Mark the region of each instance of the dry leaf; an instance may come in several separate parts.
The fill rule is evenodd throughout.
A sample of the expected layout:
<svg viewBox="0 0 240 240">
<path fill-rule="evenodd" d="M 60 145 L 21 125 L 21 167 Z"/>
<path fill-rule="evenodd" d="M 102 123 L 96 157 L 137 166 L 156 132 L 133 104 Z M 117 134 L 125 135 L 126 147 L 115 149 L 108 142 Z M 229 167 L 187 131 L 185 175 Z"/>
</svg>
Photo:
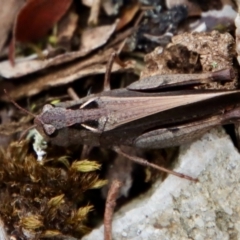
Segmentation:
<svg viewBox="0 0 240 240">
<path fill-rule="evenodd" d="M 21 84 L 17 86 L 11 90 L 8 90 L 9 94 L 15 99 L 18 99 L 23 97 L 30 96 L 34 95 L 44 90 L 48 89 L 52 87 L 66 84 L 72 82 L 77 79 L 92 75 L 101 74 L 105 73 L 106 69 L 106 64 L 113 50 L 109 49 L 103 53 L 97 54 L 89 59 L 80 62 L 76 62 L 73 64 L 65 66 L 62 66 L 58 68 L 54 68 L 51 72 L 47 74 L 42 76 L 38 76 L 34 78 L 32 77 L 30 82 Z M 124 71 L 133 69 L 135 63 L 131 62 L 127 62 Z M 113 65 L 112 72 L 121 71 L 122 67 L 115 63 Z M 3 95 L 0 98 L 0 99 L 5 100 L 7 96 Z M 2 88 L 0 85 L 0 89 Z"/>
<path fill-rule="evenodd" d="M 63 16 L 70 6 L 73 0 L 28 0 L 25 6 L 21 10 L 18 15 L 15 26 L 15 36 L 14 36 L 17 41 L 24 42 L 30 42 L 38 40 L 46 35 L 48 31 L 52 28 L 55 23 L 59 21 L 62 16 Z"/>
<path fill-rule="evenodd" d="M 81 45 L 80 50 L 89 52 L 105 44 L 108 40 L 115 30 L 118 23 L 118 19 L 114 24 L 110 25 L 101 26 L 87 29 L 83 31 L 81 41 Z"/>
<path fill-rule="evenodd" d="M 129 22 L 131 22 L 134 17 L 138 11 L 140 7 L 140 4 L 138 3 L 136 3 L 131 6 L 126 8 L 124 8 L 123 12 L 121 14 L 120 20 L 118 24 L 116 29 L 117 31 L 121 29 L 126 26 Z"/>
<path fill-rule="evenodd" d="M 86 55 L 97 48 L 100 47 L 106 43 L 112 34 L 116 30 L 117 21 L 111 25 L 102 26 L 90 29 L 83 31 L 82 36 L 82 44 L 79 51 L 72 52 L 68 52 L 60 55 L 53 58 L 44 60 L 34 59 L 29 60 L 28 58 L 23 59 L 21 58 L 15 60 L 15 64 L 13 67 L 8 60 L 0 62 L 0 75 L 5 78 L 16 78 L 21 77 L 26 75 L 46 68 L 52 66 L 54 66 L 71 61 L 75 59 Z"/>
<path fill-rule="evenodd" d="M 57 43 L 58 45 L 70 50 L 71 48 L 71 40 L 75 31 L 76 31 L 77 25 L 79 18 L 79 16 L 75 13 L 71 11 L 69 11 L 61 20 L 58 25 L 57 39 Z"/>
<path fill-rule="evenodd" d="M 74 81 L 74 80 L 82 78 L 88 76 L 99 74 L 104 74 L 106 70 L 106 63 L 102 64 L 96 64 L 80 70 L 79 69 L 78 65 L 74 65 L 70 68 L 66 68 L 59 71 L 56 71 L 43 77 L 39 77 L 34 80 L 34 82 L 32 82 L 18 86 L 11 91 L 10 90 L 11 97 L 12 95 L 14 99 L 18 99 L 23 97 L 30 96 L 37 94 L 42 91 L 50 88 L 54 86 L 58 86 L 66 84 Z M 112 72 L 120 71 L 121 69 L 120 65 L 114 64 L 112 70 Z M 2 96 L 1 99 L 5 99 L 5 96 Z M 126 69 L 129 69 L 128 65 Z M 133 67 L 132 65 L 131 68 Z"/>
<path fill-rule="evenodd" d="M 15 18 L 16 15 L 25 2 L 24 0 L 0 0 L 0 7 L 1 5 L 0 12 L 0 52 L 1 52 L 4 45 L 5 44 L 10 32 L 11 32 L 12 28 Z"/>
</svg>

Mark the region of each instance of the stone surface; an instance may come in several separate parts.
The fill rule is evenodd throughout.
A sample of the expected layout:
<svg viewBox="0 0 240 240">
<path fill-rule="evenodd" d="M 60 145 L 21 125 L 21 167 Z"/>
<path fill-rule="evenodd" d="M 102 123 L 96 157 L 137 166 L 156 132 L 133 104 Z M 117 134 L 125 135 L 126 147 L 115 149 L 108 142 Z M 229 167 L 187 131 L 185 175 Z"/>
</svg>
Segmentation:
<svg viewBox="0 0 240 240">
<path fill-rule="evenodd" d="M 161 239 L 168 240 L 181 239 L 185 240 L 190 239 L 198 240 L 207 239 L 240 239 L 240 207 L 239 203 L 240 195 L 240 155 L 233 145 L 228 135 L 221 128 L 217 128 L 206 134 L 199 140 L 191 144 L 187 145 L 181 147 L 178 161 L 175 170 L 198 178 L 200 182 L 194 183 L 174 176 L 170 176 L 163 182 L 156 182 L 148 192 L 121 208 L 115 215 L 113 223 L 113 239 L 120 240 L 147 240 L 145 239 L 156 240 Z M 103 239 L 103 225 L 96 229 L 82 239 L 86 240 Z"/>
</svg>

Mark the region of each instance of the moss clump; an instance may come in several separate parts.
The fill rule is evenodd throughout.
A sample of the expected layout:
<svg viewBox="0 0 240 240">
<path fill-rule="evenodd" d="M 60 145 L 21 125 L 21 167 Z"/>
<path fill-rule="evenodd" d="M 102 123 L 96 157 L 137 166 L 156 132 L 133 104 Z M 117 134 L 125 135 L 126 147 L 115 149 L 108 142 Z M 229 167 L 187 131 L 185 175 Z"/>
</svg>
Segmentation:
<svg viewBox="0 0 240 240">
<path fill-rule="evenodd" d="M 38 238 L 52 238 L 64 236 L 69 236 L 79 238 L 89 231 L 87 218 L 89 212 L 93 211 L 93 206 L 88 204 L 89 200 L 85 198 L 84 194 L 87 190 L 95 188 L 100 188 L 107 182 L 98 178 L 98 173 L 95 171 L 101 167 L 97 162 L 85 160 L 70 162 L 67 157 L 64 161 L 69 161 L 69 168 L 64 163 L 62 166 L 54 167 L 54 160 L 48 165 L 41 164 L 37 162 L 33 154 L 29 153 L 28 142 L 12 143 L 7 150 L 0 150 L 0 214 L 9 235 L 14 235 L 21 239 Z M 57 158 L 55 162 L 59 162 Z"/>
</svg>

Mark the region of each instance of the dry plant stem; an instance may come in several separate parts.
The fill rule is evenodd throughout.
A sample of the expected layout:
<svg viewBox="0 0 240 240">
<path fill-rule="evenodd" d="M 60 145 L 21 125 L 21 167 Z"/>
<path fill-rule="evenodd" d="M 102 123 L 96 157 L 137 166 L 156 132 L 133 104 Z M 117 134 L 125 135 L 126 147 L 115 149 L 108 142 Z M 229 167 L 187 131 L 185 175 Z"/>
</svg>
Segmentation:
<svg viewBox="0 0 240 240">
<path fill-rule="evenodd" d="M 138 26 L 143 18 L 144 16 L 145 11 L 142 11 L 138 17 L 134 24 L 134 27 L 138 27 Z"/>
<path fill-rule="evenodd" d="M 67 90 L 68 95 L 73 99 L 71 100 L 76 100 L 76 101 L 80 99 L 77 94 L 74 90 L 73 88 L 69 87 Z"/>
<path fill-rule="evenodd" d="M 120 44 L 117 51 L 117 55 L 118 55 L 121 53 L 127 41 L 127 39 L 125 39 L 121 42 L 123 43 L 120 43 Z M 124 66 L 123 62 L 122 63 Z M 120 65 L 122 66 L 121 63 Z M 117 56 L 117 57 L 118 57 L 119 56 Z"/>
<path fill-rule="evenodd" d="M 134 24 L 134 27 L 132 27 L 116 35 L 116 37 L 105 47 L 108 48 L 115 46 L 117 44 L 121 41 L 127 41 L 127 38 L 131 36 L 138 28 L 138 26 L 140 23 L 144 15 L 144 12 L 141 12 Z"/>
<path fill-rule="evenodd" d="M 91 147 L 87 145 L 83 145 L 82 151 L 80 157 L 80 159 L 87 159 L 87 155 L 88 157 L 90 150 L 91 152 L 92 147 Z"/>
<path fill-rule="evenodd" d="M 101 4 L 101 0 L 94 0 L 92 4 L 90 15 L 88 21 L 88 25 L 93 26 L 97 25 L 98 24 L 98 20 Z"/>
<path fill-rule="evenodd" d="M 110 76 L 113 64 L 114 61 L 117 55 L 116 51 L 115 53 L 114 51 L 111 55 L 106 67 L 106 71 L 104 81 L 104 91 L 109 91 L 110 89 Z"/>
<path fill-rule="evenodd" d="M 137 28 L 138 27 L 133 27 L 131 28 L 126 30 L 116 35 L 116 37 L 105 47 L 108 48 L 115 47 L 115 45 L 116 45 L 120 42 L 126 39 L 134 33 L 135 30 L 136 32 Z"/>
<path fill-rule="evenodd" d="M 119 180 L 114 180 L 112 183 L 108 192 L 105 208 L 104 219 L 104 240 L 112 240 L 112 221 L 114 209 L 116 205 L 116 201 L 118 194 L 120 188 L 122 184 L 121 183 Z"/>
<path fill-rule="evenodd" d="M 15 40 L 13 37 L 9 45 L 9 48 L 8 57 L 13 68 L 15 64 Z"/>
<path fill-rule="evenodd" d="M 120 45 L 119 44 L 118 49 L 114 58 L 114 61 L 123 68 L 126 66 L 126 62 L 125 64 L 124 62 L 120 60 L 119 55 L 122 51 L 126 43 L 127 39 L 124 39 Z"/>
<path fill-rule="evenodd" d="M 163 167 L 157 165 L 149 162 L 146 160 L 145 159 L 134 156 L 129 155 L 124 152 L 118 147 L 114 147 L 114 151 L 115 151 L 119 154 L 120 154 L 125 157 L 135 162 L 144 166 L 151 167 L 160 171 L 165 172 L 169 174 L 175 175 L 175 176 L 186 179 L 192 181 L 196 182 L 199 180 L 195 178 L 193 178 L 184 174 L 173 171 Z"/>
</svg>

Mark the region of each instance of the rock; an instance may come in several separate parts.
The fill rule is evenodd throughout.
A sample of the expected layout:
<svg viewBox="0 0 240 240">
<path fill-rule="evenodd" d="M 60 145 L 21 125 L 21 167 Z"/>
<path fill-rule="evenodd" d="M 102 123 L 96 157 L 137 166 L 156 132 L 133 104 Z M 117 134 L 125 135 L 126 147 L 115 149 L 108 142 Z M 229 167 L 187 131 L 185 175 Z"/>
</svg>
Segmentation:
<svg viewBox="0 0 240 240">
<path fill-rule="evenodd" d="M 240 208 L 239 204 L 240 194 L 240 156 L 237 150 L 232 143 L 231 139 L 221 128 L 217 128 L 206 134 L 199 140 L 191 144 L 187 145 L 181 147 L 179 157 L 175 171 L 181 172 L 199 179 L 198 183 L 191 182 L 187 180 L 178 178 L 174 176 L 168 176 L 164 182 L 157 181 L 148 192 L 134 200 L 120 209 L 115 215 L 113 223 L 113 239 L 141 240 L 168 239 L 192 239 L 196 240 L 209 239 L 240 239 Z M 86 240 L 103 239 L 103 225 L 96 229 L 82 239 Z"/>
</svg>

